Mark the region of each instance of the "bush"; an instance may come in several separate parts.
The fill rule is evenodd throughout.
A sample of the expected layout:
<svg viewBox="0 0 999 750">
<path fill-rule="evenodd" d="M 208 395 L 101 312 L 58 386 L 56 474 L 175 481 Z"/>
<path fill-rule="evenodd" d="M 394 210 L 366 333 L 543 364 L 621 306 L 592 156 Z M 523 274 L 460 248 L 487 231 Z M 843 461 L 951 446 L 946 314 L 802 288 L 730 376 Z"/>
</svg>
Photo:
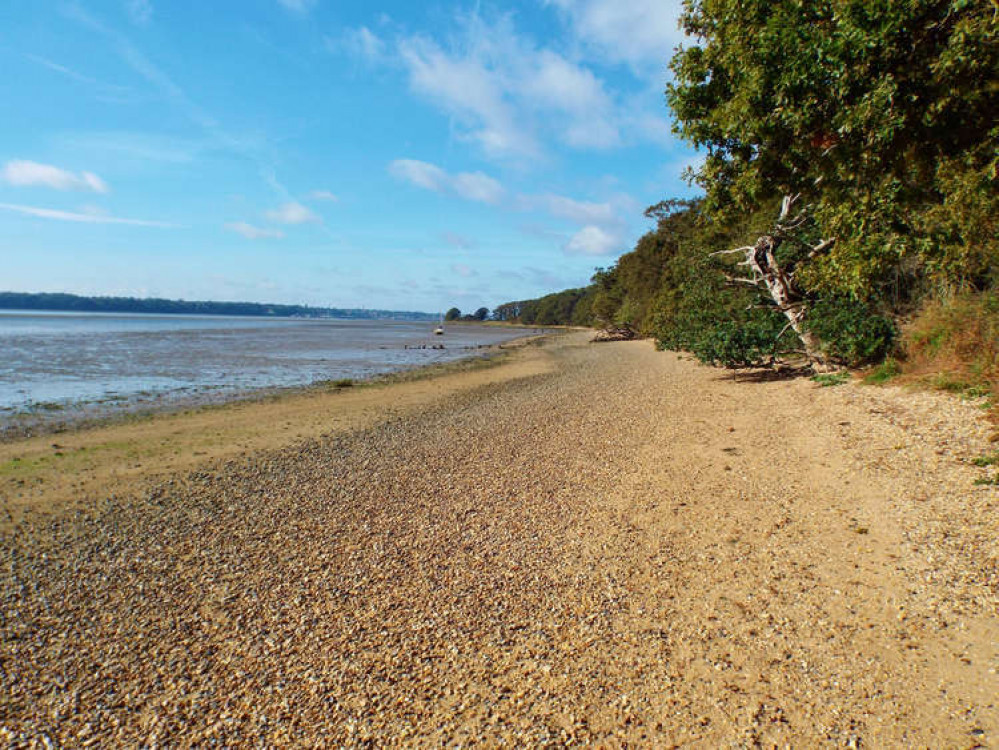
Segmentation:
<svg viewBox="0 0 999 750">
<path fill-rule="evenodd" d="M 897 336 L 896 326 L 890 318 L 879 314 L 867 305 L 843 298 L 833 298 L 815 303 L 809 310 L 806 322 L 807 327 L 821 339 L 827 356 L 851 366 L 857 366 L 882 359 L 890 352 Z"/>
</svg>

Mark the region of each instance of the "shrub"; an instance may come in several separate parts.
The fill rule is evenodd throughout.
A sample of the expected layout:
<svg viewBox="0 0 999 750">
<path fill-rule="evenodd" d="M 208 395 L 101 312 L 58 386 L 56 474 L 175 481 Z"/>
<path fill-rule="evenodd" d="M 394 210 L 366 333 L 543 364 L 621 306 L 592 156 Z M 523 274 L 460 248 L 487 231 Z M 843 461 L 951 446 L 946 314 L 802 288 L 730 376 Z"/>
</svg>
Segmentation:
<svg viewBox="0 0 999 750">
<path fill-rule="evenodd" d="M 806 323 L 809 329 L 821 339 L 827 355 L 852 367 L 879 360 L 887 355 L 893 346 L 897 333 L 896 326 L 890 318 L 879 314 L 867 305 L 843 298 L 833 298 L 816 302 L 809 311 Z"/>
</svg>

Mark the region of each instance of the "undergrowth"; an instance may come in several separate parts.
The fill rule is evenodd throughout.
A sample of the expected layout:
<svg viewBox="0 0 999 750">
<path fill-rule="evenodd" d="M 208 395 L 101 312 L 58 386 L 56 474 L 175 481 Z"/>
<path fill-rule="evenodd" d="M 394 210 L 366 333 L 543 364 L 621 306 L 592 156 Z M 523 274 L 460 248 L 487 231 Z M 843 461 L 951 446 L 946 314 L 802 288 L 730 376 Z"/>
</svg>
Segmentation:
<svg viewBox="0 0 999 750">
<path fill-rule="evenodd" d="M 991 419 L 999 426 L 999 295 L 995 291 L 963 294 L 944 301 L 935 301 L 922 308 L 905 329 L 898 358 L 890 357 L 866 374 L 865 383 L 883 383 L 897 378 L 902 382 L 914 382 L 969 398 L 986 398 Z"/>
</svg>

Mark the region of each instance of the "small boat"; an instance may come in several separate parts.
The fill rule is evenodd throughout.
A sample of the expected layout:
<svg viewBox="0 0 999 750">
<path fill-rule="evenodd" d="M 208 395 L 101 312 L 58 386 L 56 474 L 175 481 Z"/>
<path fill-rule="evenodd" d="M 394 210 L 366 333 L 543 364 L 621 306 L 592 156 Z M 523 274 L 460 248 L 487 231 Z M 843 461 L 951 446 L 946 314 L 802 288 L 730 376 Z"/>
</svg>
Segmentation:
<svg viewBox="0 0 999 750">
<path fill-rule="evenodd" d="M 443 319 L 441 315 L 439 322 L 437 326 L 434 330 L 434 335 L 444 335 L 445 332 L 443 324 Z"/>
</svg>

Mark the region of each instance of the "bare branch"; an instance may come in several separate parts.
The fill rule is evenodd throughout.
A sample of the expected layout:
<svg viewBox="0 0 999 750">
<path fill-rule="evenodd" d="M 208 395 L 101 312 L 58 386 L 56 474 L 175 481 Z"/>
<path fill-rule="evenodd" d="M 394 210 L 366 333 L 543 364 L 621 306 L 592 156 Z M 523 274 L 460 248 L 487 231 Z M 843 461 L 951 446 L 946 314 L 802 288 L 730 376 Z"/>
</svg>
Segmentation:
<svg viewBox="0 0 999 750">
<path fill-rule="evenodd" d="M 753 246 L 746 246 L 727 250 L 716 251 L 709 254 L 708 257 L 730 254 L 740 253 L 744 254 L 755 249 Z"/>
<path fill-rule="evenodd" d="M 818 244 L 813 247 L 807 256 L 807 259 L 810 260 L 827 251 L 835 244 L 837 238 L 829 238 L 819 242 Z"/>
<path fill-rule="evenodd" d="M 725 275 L 727 282 L 732 285 L 742 284 L 750 286 L 754 288 L 759 288 L 760 280 L 738 277 L 734 277 L 727 275 Z"/>
<path fill-rule="evenodd" d="M 782 201 L 780 214 L 778 219 L 778 223 L 783 222 L 788 216 L 794 204 L 800 197 L 800 193 L 793 195 L 785 195 Z"/>
</svg>

